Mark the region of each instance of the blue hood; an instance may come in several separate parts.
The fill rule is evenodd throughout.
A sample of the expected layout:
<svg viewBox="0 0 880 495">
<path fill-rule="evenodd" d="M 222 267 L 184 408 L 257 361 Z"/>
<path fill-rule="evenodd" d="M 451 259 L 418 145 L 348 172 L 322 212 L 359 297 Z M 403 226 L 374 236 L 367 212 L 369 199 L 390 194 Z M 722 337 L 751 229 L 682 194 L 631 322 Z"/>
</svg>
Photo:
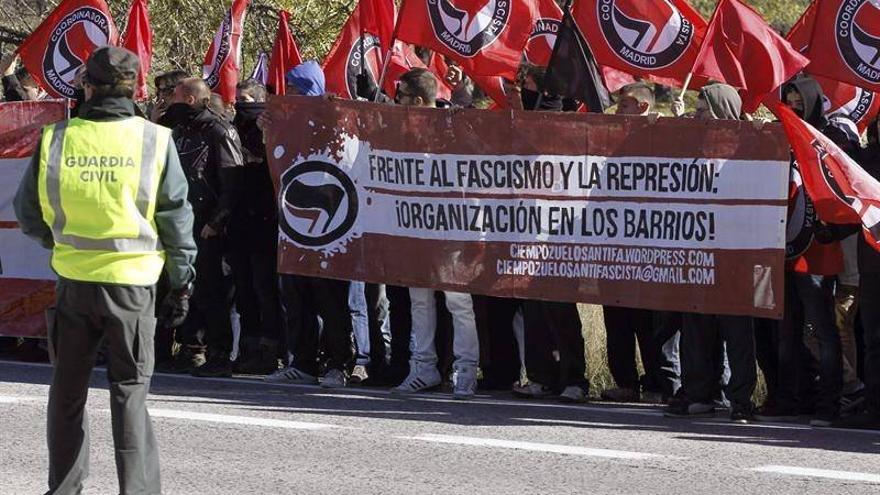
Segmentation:
<svg viewBox="0 0 880 495">
<path fill-rule="evenodd" d="M 309 96 L 322 96 L 325 92 L 325 77 L 323 71 L 318 63 L 314 61 L 307 61 L 292 69 L 288 72 L 285 78 L 287 84 L 296 87 L 302 95 Z"/>
</svg>

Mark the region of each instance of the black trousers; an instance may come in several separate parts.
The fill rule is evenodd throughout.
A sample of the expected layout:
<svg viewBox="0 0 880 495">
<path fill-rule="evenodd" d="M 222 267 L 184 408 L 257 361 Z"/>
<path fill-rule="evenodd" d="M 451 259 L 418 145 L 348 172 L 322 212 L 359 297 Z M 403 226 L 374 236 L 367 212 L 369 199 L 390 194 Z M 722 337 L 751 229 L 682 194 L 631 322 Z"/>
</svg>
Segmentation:
<svg viewBox="0 0 880 495">
<path fill-rule="evenodd" d="M 277 269 L 277 244 L 273 235 L 272 239 L 256 239 L 238 238 L 231 243 L 228 258 L 232 269 L 235 286 L 235 300 L 236 308 L 241 317 L 241 332 L 242 341 L 256 346 L 259 341 L 277 342 L 280 338 L 281 328 L 281 316 Z"/>
<path fill-rule="evenodd" d="M 579 386 L 588 389 L 588 383 L 585 377 L 585 350 L 580 317 L 575 303 L 568 303 L 527 300 L 523 303 L 525 338 L 525 361 L 528 380 L 561 390 L 570 386 Z"/>
<path fill-rule="evenodd" d="M 336 280 L 285 274 L 281 276 L 282 301 L 284 306 L 288 351 L 293 355 L 291 365 L 304 372 L 317 376 L 320 371 L 319 360 L 322 345 L 328 369 L 345 370 L 353 358 L 352 322 L 348 306 L 348 297 L 350 282 Z"/>
<path fill-rule="evenodd" d="M 89 429 L 85 409 L 89 385 L 98 350 L 103 341 L 107 346 L 111 421 L 119 488 L 121 494 L 161 494 L 158 446 L 146 405 L 146 400 L 154 367 L 153 340 L 156 322 L 154 315 L 156 292 L 154 287 L 119 286 L 76 282 L 62 279 L 58 281 L 56 307 L 48 311 L 49 348 L 54 368 L 48 406 L 49 493 L 63 495 L 80 493 L 89 469 Z"/>
<path fill-rule="evenodd" d="M 880 414 L 880 303 L 880 273 L 861 273 L 860 278 L 860 293 L 859 291 L 861 318 L 863 325 L 864 353 L 864 375 L 863 380 L 866 386 L 866 401 L 869 408 L 876 414 Z"/>
<path fill-rule="evenodd" d="M 408 373 L 411 354 L 410 348 L 412 325 L 409 289 L 404 287 L 386 285 L 386 293 L 389 303 L 389 311 L 391 338 L 390 346 L 391 350 L 390 367 L 392 372 L 395 376 L 402 375 L 401 380 Z"/>
<path fill-rule="evenodd" d="M 658 366 L 659 345 L 654 340 L 654 322 L 653 313 L 647 310 L 609 306 L 604 306 L 603 311 L 606 330 L 608 364 L 612 376 L 618 387 L 639 390 L 639 377 L 636 365 L 636 339 L 640 348 L 643 365 L 646 370 L 655 370 Z"/>
<path fill-rule="evenodd" d="M 474 296 L 474 304 L 480 336 L 480 346 L 481 356 L 480 367 L 484 375 L 483 388 L 499 390 L 510 390 L 514 383 L 520 379 L 521 371 L 521 364 L 518 346 L 513 329 L 513 321 L 517 311 L 522 310 L 523 300 L 510 298 L 488 297 L 482 297 Z M 481 311 L 478 311 L 478 300 L 481 304 L 485 315 L 481 326 Z"/>
<path fill-rule="evenodd" d="M 724 392 L 732 405 L 750 410 L 752 406 L 751 399 L 757 380 L 753 318 L 741 316 L 721 316 L 687 313 L 684 317 L 684 323 L 681 336 L 681 372 L 682 388 L 687 399 L 694 402 L 710 403 L 715 399 L 723 368 L 723 355 L 719 356 L 719 350 L 726 348 L 731 375 Z"/>
<path fill-rule="evenodd" d="M 231 287 L 223 272 L 224 239 L 221 235 L 206 239 L 199 237 L 200 228 L 195 231 L 198 251 L 195 265 L 196 275 L 193 294 L 190 301 L 190 313 L 181 330 L 180 342 L 194 348 L 206 348 L 209 354 L 227 358 L 232 349 L 233 337 L 230 317 L 231 313 Z"/>
</svg>

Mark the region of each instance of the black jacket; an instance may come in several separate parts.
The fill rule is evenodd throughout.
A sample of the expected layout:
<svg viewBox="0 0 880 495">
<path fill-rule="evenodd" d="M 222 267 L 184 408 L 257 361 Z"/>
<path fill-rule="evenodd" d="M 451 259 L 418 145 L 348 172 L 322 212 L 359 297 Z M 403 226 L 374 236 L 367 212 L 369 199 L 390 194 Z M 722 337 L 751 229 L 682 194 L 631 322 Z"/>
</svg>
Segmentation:
<svg viewBox="0 0 880 495">
<path fill-rule="evenodd" d="M 859 232 L 858 255 L 859 272 L 864 273 L 880 273 L 880 253 L 871 246 L 867 244 L 863 235 Z M 864 150 L 862 158 L 859 162 L 863 169 L 876 179 L 880 181 L 880 145 L 874 144 Z"/>
<path fill-rule="evenodd" d="M 5 101 L 12 102 L 23 101 L 27 99 L 27 95 L 22 87 L 18 78 L 14 75 L 7 76 L 3 76 L 2 79 L 3 94 Z"/>
<path fill-rule="evenodd" d="M 197 235 L 202 226 L 209 225 L 218 232 L 224 231 L 240 200 L 242 190 L 244 162 L 239 135 L 234 126 L 207 109 L 195 109 L 183 104 L 176 104 L 171 106 L 159 121 L 160 125 L 170 127 L 189 186 L 189 200 L 194 210 Z"/>
<path fill-rule="evenodd" d="M 240 221 L 245 225 L 252 225 L 255 221 L 261 225 L 269 225 L 274 232 L 276 228 L 278 214 L 275 189 L 267 159 L 265 146 L 263 142 L 263 134 L 256 124 L 257 119 L 266 109 L 265 103 L 237 103 L 236 108 L 236 115 L 233 122 L 241 139 L 244 161 L 243 194 L 242 205 L 236 218 L 236 222 Z"/>
</svg>

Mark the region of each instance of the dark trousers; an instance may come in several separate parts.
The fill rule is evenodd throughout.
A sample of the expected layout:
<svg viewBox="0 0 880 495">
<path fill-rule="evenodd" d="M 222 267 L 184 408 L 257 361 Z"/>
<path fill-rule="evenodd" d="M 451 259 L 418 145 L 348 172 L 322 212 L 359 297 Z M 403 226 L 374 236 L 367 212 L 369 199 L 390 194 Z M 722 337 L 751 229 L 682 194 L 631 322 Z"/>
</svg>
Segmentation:
<svg viewBox="0 0 880 495">
<path fill-rule="evenodd" d="M 618 387 L 639 390 L 639 377 L 636 365 L 636 339 L 640 350 L 643 364 L 646 370 L 655 369 L 657 365 L 658 346 L 654 343 L 653 326 L 653 313 L 648 310 L 608 306 L 603 307 L 606 331 L 608 364 L 612 376 Z"/>
<path fill-rule="evenodd" d="M 805 367 L 810 355 L 803 342 L 804 326 L 808 324 L 815 333 L 820 345 L 818 395 L 815 401 L 816 413 L 820 415 L 833 415 L 837 413 L 842 386 L 842 353 L 840 336 L 834 317 L 834 278 L 788 272 L 786 276 L 786 301 L 784 319 L 779 328 L 778 349 L 778 365 L 780 372 L 778 378 L 777 401 L 782 408 L 809 409 L 809 404 L 801 404 L 802 390 L 809 380 Z"/>
<path fill-rule="evenodd" d="M 205 240 L 196 234 L 196 241 L 198 252 L 195 265 L 196 275 L 189 316 L 183 326 L 181 343 L 197 348 L 206 347 L 209 354 L 227 358 L 232 349 L 233 337 L 230 317 L 231 309 L 230 287 L 224 276 L 222 261 L 224 242 L 220 235 Z M 201 231 L 196 229 L 196 233 Z"/>
<path fill-rule="evenodd" d="M 578 386 L 588 389 L 588 384 L 585 375 L 585 350 L 580 317 L 575 303 L 568 303 L 528 300 L 523 302 L 525 337 L 525 361 L 528 380 L 561 390 L 569 386 Z M 554 353 L 558 353 L 558 361 Z"/>
<path fill-rule="evenodd" d="M 880 414 L 880 303 L 880 273 L 861 273 L 860 281 L 859 303 L 863 328 L 864 350 L 864 367 L 863 380 L 867 388 L 866 393 L 867 406 L 875 413 Z"/>
<path fill-rule="evenodd" d="M 754 318 L 756 353 L 757 362 L 765 379 L 767 389 L 767 396 L 765 404 L 771 404 L 776 402 L 776 392 L 778 388 L 778 341 L 780 321 L 763 318 Z"/>
<path fill-rule="evenodd" d="M 522 310 L 523 300 L 510 298 L 486 297 L 474 296 L 474 305 L 477 318 L 477 327 L 480 332 L 480 344 L 481 358 L 480 365 L 484 378 L 482 386 L 487 389 L 510 390 L 515 382 L 520 379 L 521 371 L 521 364 L 517 342 L 513 330 L 513 321 L 517 311 Z M 482 304 L 483 317 L 481 322 L 481 311 L 477 311 L 480 303 Z"/>
<path fill-rule="evenodd" d="M 156 323 L 154 312 L 156 293 L 154 287 L 113 286 L 62 280 L 58 281 L 56 306 L 48 312 L 50 354 L 54 366 L 48 406 L 49 494 L 78 494 L 88 473 L 89 455 L 89 433 L 85 408 L 91 374 L 101 342 L 107 343 L 108 373 L 113 438 L 120 494 L 157 494 L 161 493 L 158 447 L 146 406 L 146 399 L 154 366 L 153 341 Z"/>
<path fill-rule="evenodd" d="M 409 289 L 397 286 L 386 285 L 386 293 L 389 303 L 389 311 L 391 338 L 390 347 L 391 351 L 390 366 L 392 374 L 402 380 L 407 374 L 409 370 L 409 362 L 411 355 L 410 346 L 412 329 L 411 306 Z"/>
<path fill-rule="evenodd" d="M 684 315 L 684 324 L 682 330 L 680 344 L 682 388 L 687 399 L 694 402 L 710 403 L 714 400 L 723 369 L 723 355 L 719 356 L 719 346 L 727 354 L 731 375 L 724 392 L 734 407 L 752 410 L 751 398 L 757 382 L 757 371 L 755 357 L 755 345 L 752 318 L 741 316 L 720 316 L 688 313 Z"/>
<path fill-rule="evenodd" d="M 348 306 L 348 298 L 350 282 L 312 277 L 293 275 L 281 275 L 281 281 L 288 348 L 293 357 L 291 365 L 304 372 L 317 376 L 320 370 L 319 361 L 319 353 L 322 346 L 326 357 L 328 369 L 345 370 L 353 358 L 352 323 Z"/>
<path fill-rule="evenodd" d="M 248 343 L 252 348 L 257 346 L 260 342 L 277 343 L 280 336 L 281 317 L 277 269 L 277 251 L 275 242 L 267 243 L 248 243 L 249 239 L 240 239 L 232 244 L 228 257 L 232 268 L 235 285 L 235 298 L 236 308 L 241 317 L 241 331 L 242 341 Z"/>
</svg>

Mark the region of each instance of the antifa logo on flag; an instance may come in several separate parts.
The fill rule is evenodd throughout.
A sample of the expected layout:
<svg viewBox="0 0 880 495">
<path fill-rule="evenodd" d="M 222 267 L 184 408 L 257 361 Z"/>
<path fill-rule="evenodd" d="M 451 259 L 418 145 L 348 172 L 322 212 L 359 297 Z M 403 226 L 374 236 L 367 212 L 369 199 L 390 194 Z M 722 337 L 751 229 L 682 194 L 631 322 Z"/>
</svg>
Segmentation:
<svg viewBox="0 0 880 495">
<path fill-rule="evenodd" d="M 346 65 L 346 84 L 348 92 L 350 98 L 354 99 L 357 95 L 357 78 L 363 72 L 372 83 L 370 86 L 377 86 L 382 65 L 381 63 L 382 55 L 380 38 L 371 34 L 364 33 L 364 35 L 355 40 L 349 52 Z"/>
<path fill-rule="evenodd" d="M 222 69 L 224 64 L 230 55 L 230 43 L 232 27 L 232 14 L 231 10 L 227 10 L 219 30 L 217 32 L 213 44 L 214 50 L 211 55 L 210 64 L 205 64 L 203 78 L 208 86 L 214 90 L 220 82 Z"/>
<path fill-rule="evenodd" d="M 538 65 L 546 65 L 552 55 L 552 51 L 556 41 L 562 23 L 559 19 L 545 18 L 541 18 L 536 21 L 534 29 L 530 36 L 524 53 L 526 60 L 530 63 Z"/>
<path fill-rule="evenodd" d="M 816 153 L 822 176 L 828 188 L 839 200 L 857 212 L 861 218 L 864 228 L 876 238 L 880 238 L 880 202 L 871 200 L 863 202 L 850 187 L 844 188 L 849 184 L 837 180 L 827 161 L 830 153 L 823 143 L 815 139 L 811 144 Z"/>
<path fill-rule="evenodd" d="M 426 0 L 433 30 L 438 40 L 455 53 L 466 58 L 474 57 L 496 40 L 505 28 L 510 17 L 510 2 L 506 0 L 487 0 L 479 10 L 461 9 L 454 5 L 453 0 Z"/>
<path fill-rule="evenodd" d="M 861 88 L 857 88 L 858 93 L 855 99 L 849 104 L 844 106 L 845 109 L 849 110 L 848 115 L 854 122 L 858 123 L 867 117 L 868 117 L 874 106 L 877 96 L 874 92 Z"/>
<path fill-rule="evenodd" d="M 844 0 L 837 13 L 835 27 L 835 36 L 842 58 L 854 73 L 864 80 L 871 84 L 880 84 L 880 3 L 876 0 Z"/>
<path fill-rule="evenodd" d="M 667 0 L 658 3 L 661 7 L 656 9 L 654 3 L 646 9 L 642 0 L 598 0 L 597 5 L 597 14 L 603 35 L 616 54 L 626 62 L 640 68 L 648 70 L 666 67 L 680 59 L 690 46 L 695 33 L 695 27 L 678 9 Z"/>
<path fill-rule="evenodd" d="M 104 12 L 92 7 L 81 7 L 71 12 L 63 18 L 52 28 L 42 63 L 42 70 L 46 83 L 59 94 L 72 99 L 75 95 L 74 80 L 78 69 L 84 65 L 90 55 L 96 48 L 108 45 L 111 37 L 112 22 Z"/>
</svg>

